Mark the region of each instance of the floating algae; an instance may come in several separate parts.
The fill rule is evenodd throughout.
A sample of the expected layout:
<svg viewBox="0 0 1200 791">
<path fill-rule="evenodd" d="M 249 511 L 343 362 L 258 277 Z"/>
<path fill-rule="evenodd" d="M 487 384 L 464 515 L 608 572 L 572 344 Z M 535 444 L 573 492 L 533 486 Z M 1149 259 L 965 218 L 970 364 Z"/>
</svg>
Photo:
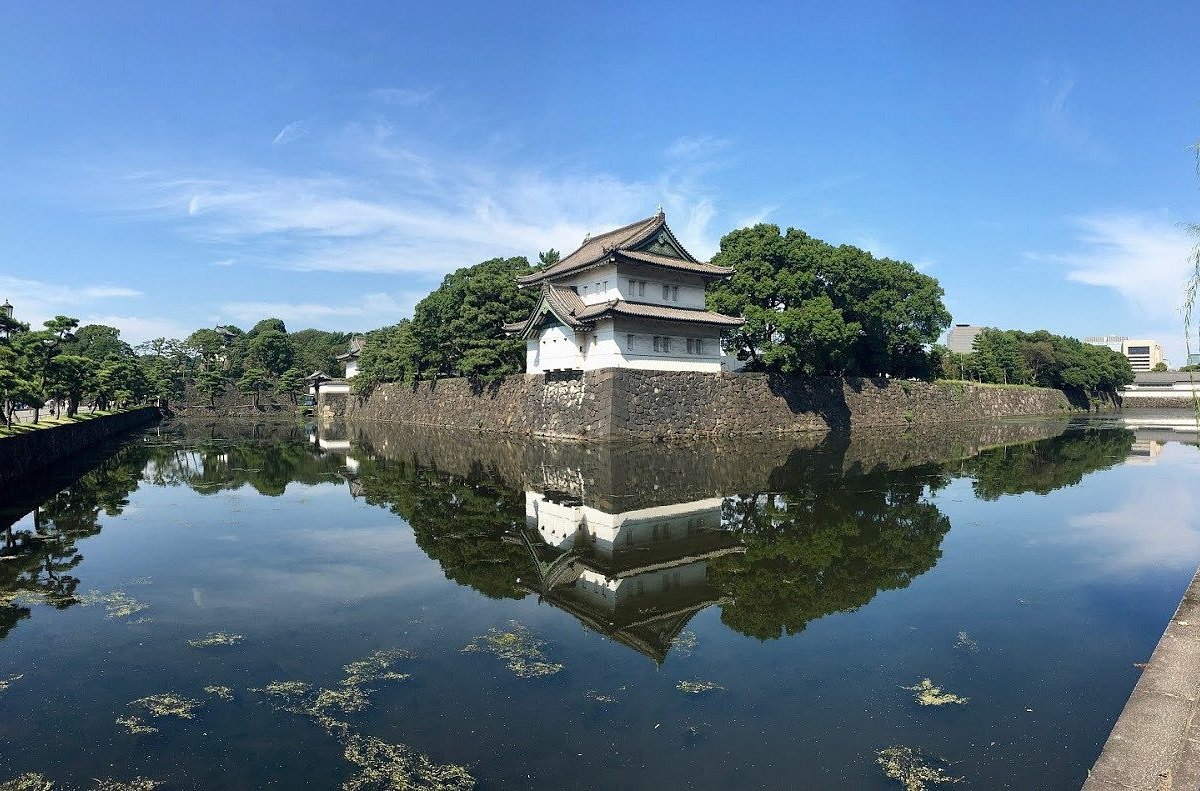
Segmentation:
<svg viewBox="0 0 1200 791">
<path fill-rule="evenodd" d="M 0 791 L 52 791 L 54 783 L 38 773 L 29 772 L 21 775 L 11 780 L 0 783 Z"/>
<path fill-rule="evenodd" d="M 139 706 L 147 710 L 152 717 L 177 717 L 185 719 L 193 719 L 195 709 L 202 705 L 199 701 L 187 698 L 174 693 L 161 693 L 131 701 L 130 706 Z"/>
<path fill-rule="evenodd" d="M 690 694 L 700 694 L 711 691 L 724 690 L 724 687 L 714 682 L 699 680 L 685 680 L 680 682 L 675 686 L 679 691 Z"/>
<path fill-rule="evenodd" d="M 210 686 L 205 686 L 202 690 L 206 693 L 214 696 L 224 701 L 233 701 L 233 692 L 231 688 L 227 686 L 215 685 Z"/>
<path fill-rule="evenodd" d="M 115 723 L 127 729 L 130 734 L 151 734 L 160 731 L 157 727 L 147 724 L 138 716 L 131 715 L 116 718 Z"/>
<path fill-rule="evenodd" d="M 474 788 L 475 781 L 463 766 L 435 764 L 426 756 L 405 745 L 388 743 L 376 738 L 356 733 L 342 717 L 363 710 L 368 704 L 371 691 L 363 686 L 375 681 L 407 679 L 410 675 L 394 671 L 393 666 L 398 660 L 412 658 L 408 652 L 399 650 L 375 651 L 368 658 L 344 665 L 345 676 L 334 689 L 320 688 L 300 680 L 274 681 L 251 691 L 264 695 L 275 710 L 307 716 L 342 743 L 346 760 L 356 768 L 357 772 L 342 785 L 346 791 L 421 789 L 436 791 Z"/>
<path fill-rule="evenodd" d="M 343 686 L 360 686 L 367 683 L 388 680 L 403 680 L 409 678 L 410 674 L 397 672 L 391 668 L 397 661 L 411 659 L 413 655 L 408 651 L 397 649 L 376 651 L 366 658 L 348 664 L 343 667 L 346 677 L 339 683 Z"/>
<path fill-rule="evenodd" d="M 194 639 L 188 640 L 188 645 L 194 648 L 201 648 L 219 646 L 233 646 L 245 639 L 242 635 L 219 632 L 213 632 L 203 637 Z"/>
<path fill-rule="evenodd" d="M 124 618 L 147 609 L 150 606 L 137 600 L 120 590 L 108 591 L 110 592 L 88 591 L 75 597 L 80 606 L 104 605 L 108 618 Z"/>
<path fill-rule="evenodd" d="M 537 637 L 524 625 L 516 621 L 510 621 L 511 631 L 503 631 L 494 627 L 489 630 L 487 634 L 475 638 L 463 648 L 463 652 L 489 652 L 506 661 L 509 670 L 521 678 L 531 678 L 556 674 L 565 668 L 561 663 L 546 662 L 547 657 L 541 649 L 545 642 Z"/>
<path fill-rule="evenodd" d="M 96 785 L 92 791 L 151 791 L 165 784 L 165 781 L 156 780 L 145 778 L 139 776 L 128 782 L 123 782 L 110 779 L 96 779 Z"/>
<path fill-rule="evenodd" d="M 443 765 L 435 764 L 426 756 L 404 745 L 387 743 L 374 737 L 350 734 L 346 740 L 344 758 L 358 769 L 357 773 L 343 783 L 343 791 L 366 791 L 370 789 L 427 789 L 431 791 L 448 791 L 452 789 L 473 789 L 476 783 L 465 767 L 449 764 Z"/>
<path fill-rule="evenodd" d="M 959 631 L 955 648 L 961 648 L 971 652 L 976 652 L 980 649 L 978 643 L 969 636 L 967 632 L 963 631 Z"/>
<path fill-rule="evenodd" d="M 19 674 L 17 675 L 12 675 L 5 679 L 0 679 L 0 694 L 2 694 L 15 682 L 23 678 L 23 674 Z"/>
<path fill-rule="evenodd" d="M 901 686 L 902 689 L 914 691 L 916 702 L 924 706 L 939 706 L 949 704 L 966 704 L 970 699 L 946 692 L 945 692 L 928 678 L 924 678 L 918 684 L 911 686 Z"/>
<path fill-rule="evenodd" d="M 619 701 L 616 697 L 598 692 L 598 691 L 589 689 L 584 694 L 585 698 L 599 703 L 606 704 L 615 703 Z"/>
<path fill-rule="evenodd" d="M 683 630 L 671 642 L 671 648 L 678 656 L 683 657 L 691 656 L 698 643 L 698 637 L 695 632 L 688 630 Z"/>
<path fill-rule="evenodd" d="M 954 777 L 947 774 L 940 768 L 929 765 L 919 753 L 911 748 L 902 746 L 893 746 L 878 751 L 876 760 L 888 777 L 902 783 L 907 791 L 925 791 L 927 784 L 956 784 L 964 781 L 964 777 Z"/>
</svg>

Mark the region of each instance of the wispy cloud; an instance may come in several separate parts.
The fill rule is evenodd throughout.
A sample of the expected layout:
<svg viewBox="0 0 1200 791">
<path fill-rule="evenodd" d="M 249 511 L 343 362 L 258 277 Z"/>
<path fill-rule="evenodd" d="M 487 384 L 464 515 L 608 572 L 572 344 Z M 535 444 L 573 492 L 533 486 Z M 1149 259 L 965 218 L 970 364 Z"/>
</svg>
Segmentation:
<svg viewBox="0 0 1200 791">
<path fill-rule="evenodd" d="M 404 292 L 397 297 L 387 293 L 370 293 L 356 301 L 340 304 L 317 302 L 298 303 L 261 301 L 231 302 L 221 306 L 222 313 L 238 322 L 249 323 L 269 317 L 282 319 L 292 330 L 302 329 L 311 324 L 325 325 L 335 318 L 337 326 L 350 330 L 366 330 L 395 323 L 410 314 L 415 304 L 425 294 L 414 292 Z"/>
<path fill-rule="evenodd" d="M 260 168 L 134 172 L 108 182 L 114 193 L 104 196 L 107 205 L 133 219 L 165 221 L 205 244 L 227 247 L 228 257 L 247 263 L 303 270 L 421 273 L 435 275 L 499 255 L 532 255 L 549 247 L 573 250 L 586 235 L 628 223 L 662 205 L 685 245 L 699 256 L 711 255 L 717 244 L 710 230 L 719 209 L 694 167 L 678 165 L 668 168 L 655 180 L 627 180 L 613 174 L 560 169 L 552 174 L 528 167 L 481 164 L 459 156 L 414 153 L 409 146 L 393 144 L 383 132 L 365 137 L 357 149 L 361 174 L 351 177 L 286 175 Z"/>
<path fill-rule="evenodd" d="M 422 106 L 428 103 L 434 94 L 434 90 L 419 90 L 408 88 L 389 87 L 376 89 L 370 92 L 370 96 L 377 101 L 394 106 L 411 108 Z"/>
<path fill-rule="evenodd" d="M 730 148 L 732 142 L 728 139 L 705 135 L 698 136 L 684 136 L 678 138 L 668 145 L 665 151 L 666 156 L 673 159 L 693 160 L 710 158 Z"/>
<path fill-rule="evenodd" d="M 85 299 L 126 298 L 138 297 L 144 295 L 141 291 L 134 289 L 124 287 L 100 285 L 101 286 L 89 286 L 82 288 L 79 292 L 80 296 Z"/>
<path fill-rule="evenodd" d="M 1101 161 L 1109 159 L 1111 154 L 1107 147 L 1097 140 L 1073 105 L 1072 99 L 1076 88 L 1076 79 L 1070 69 L 1059 63 L 1042 63 L 1039 69 L 1032 102 L 1026 114 L 1027 123 L 1036 134 L 1073 153 L 1092 160 Z"/>
<path fill-rule="evenodd" d="M 121 330 L 123 339 L 133 344 L 158 336 L 183 337 L 188 331 L 172 319 L 111 314 L 106 310 L 108 301 L 135 299 L 145 295 L 141 291 L 131 288 L 105 284 L 77 286 L 0 275 L 0 300 L 7 299 L 13 304 L 15 317 L 37 328 L 45 321 L 57 315 L 69 315 L 80 319 L 81 324 L 103 324 L 116 327 Z"/>
<path fill-rule="evenodd" d="M 1059 253 L 1025 253 L 1028 259 L 1061 265 L 1072 281 L 1114 290 L 1150 319 L 1177 318 L 1189 269 L 1188 261 L 1194 242 L 1183 228 L 1164 213 L 1105 211 L 1079 216 L 1070 221 L 1076 230 L 1077 249 Z"/>
<path fill-rule="evenodd" d="M 302 137 L 308 133 L 308 129 L 306 125 L 303 121 L 298 120 L 288 124 L 282 128 L 272 141 L 272 145 L 281 145 L 289 143 Z"/>
<path fill-rule="evenodd" d="M 85 313 L 81 318 L 81 325 L 92 324 L 101 324 L 118 328 L 121 332 L 121 339 L 132 345 L 136 345 L 144 341 L 162 337 L 184 339 L 194 330 L 170 318 Z"/>
</svg>

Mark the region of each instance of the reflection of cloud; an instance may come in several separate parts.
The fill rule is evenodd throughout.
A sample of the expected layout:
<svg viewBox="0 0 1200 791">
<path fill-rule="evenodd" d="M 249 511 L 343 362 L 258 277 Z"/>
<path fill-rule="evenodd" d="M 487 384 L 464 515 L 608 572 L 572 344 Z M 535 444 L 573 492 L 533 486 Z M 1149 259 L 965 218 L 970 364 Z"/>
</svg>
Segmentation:
<svg viewBox="0 0 1200 791">
<path fill-rule="evenodd" d="M 1129 498 L 1115 510 L 1077 516 L 1069 520 L 1074 539 L 1095 547 L 1102 567 L 1112 572 L 1135 572 L 1150 568 L 1176 568 L 1193 566 L 1200 555 L 1200 520 L 1197 516 L 1200 503 L 1200 493 L 1172 481 L 1133 478 L 1142 485 L 1132 489 Z"/>
</svg>

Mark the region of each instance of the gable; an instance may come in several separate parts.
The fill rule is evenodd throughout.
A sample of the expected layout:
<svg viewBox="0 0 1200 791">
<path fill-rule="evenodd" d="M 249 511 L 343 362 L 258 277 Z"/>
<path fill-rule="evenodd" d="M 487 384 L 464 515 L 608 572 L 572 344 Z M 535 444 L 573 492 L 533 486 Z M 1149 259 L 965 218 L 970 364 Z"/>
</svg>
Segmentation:
<svg viewBox="0 0 1200 791">
<path fill-rule="evenodd" d="M 639 252 L 645 252 L 685 260 L 691 260 L 681 247 L 667 230 L 665 224 L 662 228 L 648 239 L 635 247 L 628 248 Z"/>
</svg>

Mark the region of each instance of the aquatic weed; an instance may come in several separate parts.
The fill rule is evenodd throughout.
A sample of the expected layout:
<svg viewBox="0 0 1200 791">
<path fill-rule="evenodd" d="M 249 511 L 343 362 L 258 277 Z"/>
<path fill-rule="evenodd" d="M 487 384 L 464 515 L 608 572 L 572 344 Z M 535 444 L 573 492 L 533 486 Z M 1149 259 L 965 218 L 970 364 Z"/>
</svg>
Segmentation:
<svg viewBox="0 0 1200 791">
<path fill-rule="evenodd" d="M 134 706 L 139 706 L 147 710 L 152 717 L 177 717 L 185 719 L 193 719 L 195 710 L 202 705 L 199 701 L 184 697 L 175 693 L 169 692 L 147 696 L 133 701 L 127 705 Z"/>
<path fill-rule="evenodd" d="M 911 686 L 901 686 L 902 689 L 914 691 L 916 702 L 924 706 L 938 706 L 950 704 L 967 704 L 969 698 L 959 696 L 952 693 L 944 692 L 942 688 L 936 685 L 928 678 L 924 678 L 918 684 Z"/>
<path fill-rule="evenodd" d="M 202 690 L 206 693 L 214 696 L 224 701 L 233 701 L 233 692 L 231 688 L 227 686 L 215 685 L 210 686 L 205 686 Z"/>
<path fill-rule="evenodd" d="M 13 675 L 5 679 L 0 679 L 0 695 L 7 691 L 12 684 L 24 677 L 24 674 L 19 674 Z"/>
<path fill-rule="evenodd" d="M 139 776 L 128 782 L 119 781 L 108 778 L 95 780 L 96 785 L 92 791 L 151 791 L 165 784 L 165 781 L 155 780 Z"/>
<path fill-rule="evenodd" d="M 52 791 L 54 783 L 38 773 L 29 772 L 21 775 L 11 780 L 0 783 L 0 791 Z"/>
<path fill-rule="evenodd" d="M 687 657 L 692 654 L 698 643 L 698 637 L 695 632 L 688 630 L 683 630 L 671 642 L 671 648 L 679 657 Z"/>
<path fill-rule="evenodd" d="M 426 756 L 405 745 L 388 743 L 374 737 L 351 734 L 346 741 L 344 755 L 347 761 L 358 768 L 358 772 L 342 784 L 343 791 L 365 791 L 369 789 L 427 789 L 431 791 L 449 791 L 453 789 L 473 789 L 476 782 L 465 767 L 451 764 L 437 765 Z"/>
<path fill-rule="evenodd" d="M 393 664 L 401 660 L 413 659 L 411 653 L 402 649 L 376 650 L 364 659 L 347 664 L 342 668 L 347 676 L 339 683 L 344 686 L 356 686 L 377 681 L 392 680 L 403 680 L 409 678 L 410 674 L 397 672 L 392 669 Z"/>
<path fill-rule="evenodd" d="M 201 648 L 219 646 L 233 646 L 238 644 L 244 640 L 244 636 L 237 634 L 230 634 L 223 632 L 212 632 L 204 637 L 188 640 L 188 645 L 194 648 Z"/>
<path fill-rule="evenodd" d="M 157 727 L 147 724 L 139 717 L 134 715 L 120 716 L 115 719 L 116 724 L 126 728 L 129 733 L 137 735 L 146 734 L 152 734 L 160 731 Z"/>
<path fill-rule="evenodd" d="M 700 694 L 711 691 L 724 690 L 724 687 L 714 682 L 699 680 L 685 680 L 680 682 L 675 686 L 679 691 L 690 694 Z"/>
<path fill-rule="evenodd" d="M 589 689 L 584 693 L 584 697 L 595 702 L 606 704 L 619 702 L 617 698 L 613 696 L 601 693 L 595 690 Z"/>
<path fill-rule="evenodd" d="M 149 605 L 139 601 L 130 596 L 122 590 L 114 590 L 109 592 L 88 591 L 75 597 L 76 602 L 81 606 L 104 605 L 108 618 L 123 618 L 148 609 Z"/>
<path fill-rule="evenodd" d="M 877 752 L 875 759 L 887 777 L 899 781 L 907 791 L 925 791 L 927 784 L 956 784 L 964 781 L 964 777 L 954 777 L 947 774 L 941 768 L 930 765 L 919 752 L 905 746 L 891 746 Z"/>
<path fill-rule="evenodd" d="M 966 631 L 959 631 L 955 648 L 961 648 L 971 652 L 977 652 L 979 649 L 979 644 L 969 636 Z"/>
<path fill-rule="evenodd" d="M 463 652 L 489 652 L 506 661 L 508 669 L 520 678 L 531 678 L 556 674 L 565 668 L 561 663 L 548 662 L 542 648 L 546 642 L 535 636 L 525 625 L 515 620 L 510 622 L 511 631 L 503 631 L 494 627 L 490 628 L 486 634 L 475 638 L 462 649 Z"/>
</svg>

